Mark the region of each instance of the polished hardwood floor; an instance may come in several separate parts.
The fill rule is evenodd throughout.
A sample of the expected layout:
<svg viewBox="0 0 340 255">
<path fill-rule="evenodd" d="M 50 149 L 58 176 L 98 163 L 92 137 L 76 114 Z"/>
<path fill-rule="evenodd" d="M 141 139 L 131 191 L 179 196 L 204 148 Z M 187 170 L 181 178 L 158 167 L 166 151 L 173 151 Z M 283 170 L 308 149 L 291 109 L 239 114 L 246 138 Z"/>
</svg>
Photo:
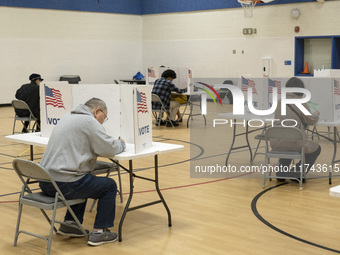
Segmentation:
<svg viewBox="0 0 340 255">
<path fill-rule="evenodd" d="M 340 198 L 329 197 L 329 188 L 340 184 L 340 179 L 335 174 L 332 185 L 328 184 L 327 174 L 311 175 L 300 192 L 297 183 L 287 182 L 267 181 L 263 190 L 261 176 L 255 175 L 244 176 L 240 175 L 226 176 L 222 178 L 190 178 L 190 164 L 199 159 L 225 158 L 231 142 L 232 129 L 225 128 L 223 139 L 220 137 L 212 144 L 221 146 L 217 153 L 201 147 L 201 151 L 196 153 L 193 143 L 200 139 L 190 139 L 192 130 L 184 122 L 177 128 L 153 127 L 153 140 L 185 145 L 184 151 L 159 156 L 160 186 L 172 213 L 173 224 L 170 229 L 167 225 L 167 217 L 164 207 L 157 205 L 128 213 L 123 226 L 123 241 L 95 247 L 87 246 L 85 238 L 67 238 L 54 234 L 51 255 L 78 254 L 232 254 L 238 255 L 245 254 L 271 255 L 276 254 L 331 254 L 340 253 Z M 23 254 L 27 255 L 46 254 L 46 241 L 25 235 L 19 236 L 18 246 L 14 248 L 13 243 L 18 207 L 18 198 L 21 185 L 11 166 L 12 160 L 17 157 L 29 158 L 28 145 L 13 143 L 5 140 L 5 136 L 11 134 L 13 125 L 13 111 L 11 107 L 0 107 L 0 169 L 1 173 L 0 198 L 0 254 Z M 22 227 L 48 235 L 48 225 L 38 209 L 24 208 Z M 136 179 L 132 206 L 157 198 L 155 190 L 151 183 Z M 134 161 L 135 168 L 139 170 L 141 175 L 149 177 L 153 176 L 153 157 Z M 231 154 L 229 163 L 238 168 L 242 165 L 249 165 L 249 153 L 245 150 Z M 329 163 L 333 152 L 332 143 L 320 138 L 322 152 L 317 164 Z M 195 116 L 190 127 L 200 129 L 203 142 L 207 132 L 211 132 L 212 121 L 208 118 L 206 127 L 200 116 Z M 128 186 L 128 175 L 123 173 L 124 204 L 117 202 L 117 210 L 114 231 L 116 231 L 127 198 Z M 91 229 L 96 212 L 86 211 L 84 227 Z M 38 162 L 45 150 L 35 146 L 35 157 Z M 263 161 L 263 155 L 258 155 L 253 165 L 260 165 Z M 58 219 L 63 219 L 64 210 L 58 212 Z M 250 141 L 253 148 L 257 143 L 251 136 Z M 226 106 L 230 111 L 232 106 Z"/>
</svg>

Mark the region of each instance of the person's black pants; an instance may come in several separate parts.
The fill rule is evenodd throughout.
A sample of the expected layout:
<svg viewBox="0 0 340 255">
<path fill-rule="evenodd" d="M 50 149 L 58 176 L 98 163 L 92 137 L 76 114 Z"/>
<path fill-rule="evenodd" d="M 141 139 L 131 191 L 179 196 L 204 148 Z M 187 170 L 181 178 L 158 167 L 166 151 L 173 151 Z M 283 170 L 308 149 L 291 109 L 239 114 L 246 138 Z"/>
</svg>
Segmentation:
<svg viewBox="0 0 340 255">
<path fill-rule="evenodd" d="M 308 172 L 313 165 L 320 154 L 321 152 L 321 148 L 319 144 L 317 150 L 311 153 L 305 153 L 305 161 L 304 163 L 306 167 L 306 173 L 308 173 Z M 292 159 L 279 159 L 279 164 L 281 169 L 282 166 L 282 169 L 288 169 L 292 161 Z M 291 170 L 290 168 L 290 172 L 299 172 L 300 170 L 301 162 L 300 160 Z"/>
<path fill-rule="evenodd" d="M 27 133 L 28 131 L 27 129 L 29 125 L 29 121 L 25 121 L 24 124 L 22 131 L 22 133 Z M 40 120 L 37 120 L 37 123 L 35 129 L 36 132 L 40 132 Z"/>
</svg>

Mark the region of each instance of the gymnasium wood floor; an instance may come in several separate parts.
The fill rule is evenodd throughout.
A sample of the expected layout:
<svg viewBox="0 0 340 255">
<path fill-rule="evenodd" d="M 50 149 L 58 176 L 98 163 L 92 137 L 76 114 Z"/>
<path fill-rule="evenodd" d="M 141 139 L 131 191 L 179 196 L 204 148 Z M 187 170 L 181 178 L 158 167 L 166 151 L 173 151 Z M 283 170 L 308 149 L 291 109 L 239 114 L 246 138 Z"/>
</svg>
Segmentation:
<svg viewBox="0 0 340 255">
<path fill-rule="evenodd" d="M 128 213 L 123 226 L 123 242 L 117 242 L 96 247 L 91 247 L 86 244 L 85 238 L 67 238 L 54 234 L 51 255 L 75 254 L 176 254 L 257 254 L 262 255 L 285 254 L 331 254 L 340 253 L 340 198 L 329 197 L 329 186 L 326 175 L 313 177 L 303 185 L 303 191 L 299 191 L 297 183 L 289 182 L 279 183 L 274 180 L 266 183 L 266 189 L 262 189 L 262 179 L 257 177 L 237 178 L 223 178 L 217 179 L 190 178 L 190 131 L 183 122 L 178 128 L 153 127 L 153 140 L 185 145 L 185 151 L 159 156 L 160 172 L 160 187 L 172 213 L 173 225 L 170 229 L 167 225 L 167 217 L 164 207 L 157 205 Z M 17 157 L 29 158 L 28 145 L 18 144 L 6 141 L 4 137 L 12 132 L 13 120 L 13 111 L 11 107 L 0 107 L 0 169 L 1 173 L 0 198 L 0 254 L 46 254 L 46 241 L 25 235 L 19 235 L 18 247 L 13 247 L 13 242 L 18 206 L 17 202 L 21 185 L 11 166 L 12 160 Z M 38 210 L 25 207 L 23 215 L 22 226 L 28 230 L 32 229 L 47 236 L 49 230 L 47 224 Z M 156 198 L 156 193 L 152 185 L 136 178 L 135 183 L 135 193 L 131 205 L 137 205 Z M 148 177 L 152 176 L 153 157 L 134 161 L 134 167 L 139 169 L 141 174 Z M 331 142 L 319 139 L 323 152 L 316 163 L 329 162 L 333 151 Z M 231 154 L 229 162 L 237 166 L 249 164 L 249 153 L 244 151 Z M 91 230 L 96 212 L 86 211 L 84 226 Z M 117 231 L 119 220 L 125 204 L 117 203 L 116 221 L 113 230 Z M 123 189 L 125 202 L 127 198 L 128 184 L 127 174 L 123 174 Z M 206 128 L 198 115 L 192 122 L 192 126 L 201 125 L 202 131 Z M 229 149 L 231 137 L 231 128 L 226 135 L 225 152 Z M 44 149 L 35 147 L 35 160 L 41 159 Z M 263 155 L 259 155 L 253 165 L 263 163 Z M 340 185 L 340 179 L 335 177 L 331 186 Z M 58 219 L 63 219 L 64 211 L 58 212 Z M 252 147 L 257 144 L 251 139 Z M 204 152 L 200 157 L 205 157 Z M 212 124 L 208 121 L 207 126 Z"/>
</svg>

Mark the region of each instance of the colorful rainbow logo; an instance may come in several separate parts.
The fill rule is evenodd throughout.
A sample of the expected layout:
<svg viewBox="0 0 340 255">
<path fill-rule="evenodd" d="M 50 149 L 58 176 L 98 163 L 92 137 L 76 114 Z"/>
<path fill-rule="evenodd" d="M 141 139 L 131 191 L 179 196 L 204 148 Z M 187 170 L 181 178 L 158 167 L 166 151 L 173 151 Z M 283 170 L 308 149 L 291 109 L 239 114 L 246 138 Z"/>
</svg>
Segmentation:
<svg viewBox="0 0 340 255">
<path fill-rule="evenodd" d="M 204 86 L 205 86 L 211 90 L 217 97 L 222 107 L 222 101 L 216 90 L 211 86 L 205 83 L 201 82 L 196 82 L 198 83 Z M 210 95 L 210 96 L 213 100 L 215 104 L 217 104 L 215 99 L 211 92 L 206 89 L 199 87 L 195 87 L 204 91 L 208 94 Z"/>
</svg>

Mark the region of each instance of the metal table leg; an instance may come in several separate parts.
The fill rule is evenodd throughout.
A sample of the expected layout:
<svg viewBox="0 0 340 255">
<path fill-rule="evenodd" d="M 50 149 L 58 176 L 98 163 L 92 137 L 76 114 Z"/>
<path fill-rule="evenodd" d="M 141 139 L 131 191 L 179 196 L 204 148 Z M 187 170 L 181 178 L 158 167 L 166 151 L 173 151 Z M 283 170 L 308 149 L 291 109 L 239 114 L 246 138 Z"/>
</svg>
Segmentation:
<svg viewBox="0 0 340 255">
<path fill-rule="evenodd" d="M 171 221 L 171 215 L 170 210 L 165 201 L 161 193 L 159 188 L 158 175 L 158 155 L 155 155 L 154 161 L 155 167 L 155 179 L 152 179 L 136 175 L 133 172 L 132 160 L 129 160 L 129 168 L 128 170 L 120 165 L 118 162 L 119 167 L 120 166 L 129 173 L 130 187 L 130 192 L 128 200 L 123 212 L 119 225 L 118 232 L 119 237 L 118 241 L 121 242 L 122 240 L 122 228 L 125 217 L 128 211 L 131 211 L 146 207 L 160 203 L 162 203 L 166 210 L 168 215 L 168 225 L 170 228 L 172 224 Z M 158 200 L 143 204 L 133 207 L 129 207 L 132 199 L 134 186 L 133 185 L 134 178 L 137 178 L 156 183 L 155 184 L 156 190 L 160 200 Z"/>
</svg>

